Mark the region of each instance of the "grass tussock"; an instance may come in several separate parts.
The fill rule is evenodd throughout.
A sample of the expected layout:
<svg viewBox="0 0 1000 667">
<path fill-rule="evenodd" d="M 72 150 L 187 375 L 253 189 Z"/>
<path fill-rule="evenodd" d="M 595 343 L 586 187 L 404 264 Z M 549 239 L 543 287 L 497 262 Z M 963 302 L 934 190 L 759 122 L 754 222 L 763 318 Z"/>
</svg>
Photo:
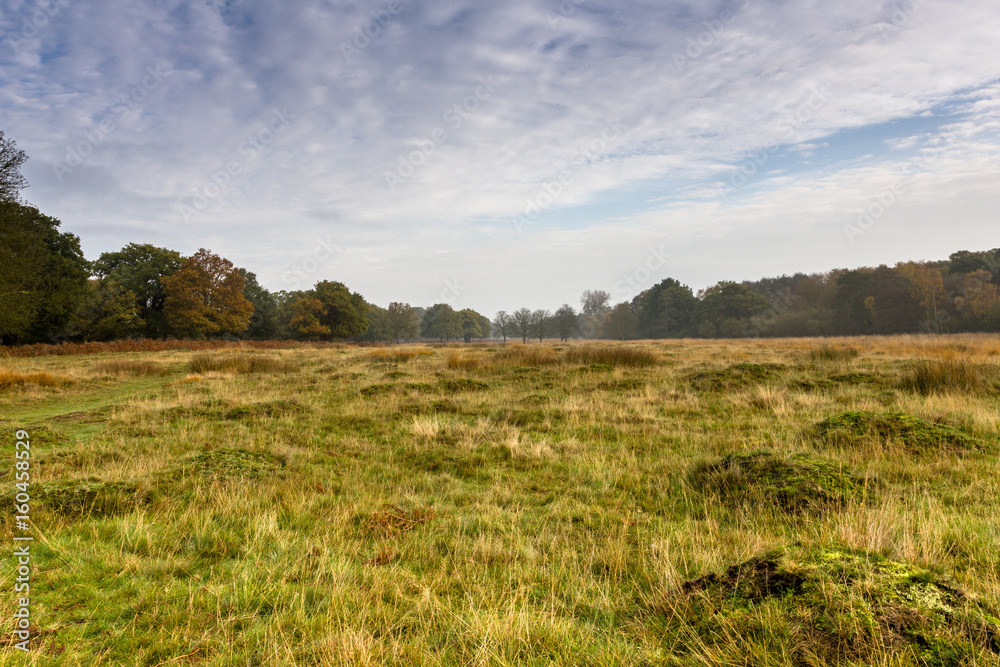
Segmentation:
<svg viewBox="0 0 1000 667">
<path fill-rule="evenodd" d="M 46 372 L 34 372 L 24 373 L 11 368 L 0 367 L 0 391 L 4 391 L 16 387 L 22 387 L 28 385 L 33 385 L 43 387 L 57 387 L 67 385 L 73 382 L 69 377 L 59 376 Z"/>
<path fill-rule="evenodd" d="M 974 363 L 966 359 L 947 359 L 943 360 L 925 360 L 920 362 L 903 378 L 902 388 L 926 395 L 954 393 L 983 394 L 996 393 L 1000 385 L 1000 368 L 992 364 Z"/>
<path fill-rule="evenodd" d="M 880 448 L 897 446 L 913 452 L 954 451 L 977 449 L 979 445 L 975 438 L 952 426 L 896 412 L 849 411 L 833 416 L 818 423 L 811 431 L 814 436 L 829 445 L 855 448 L 868 447 Z"/>
<path fill-rule="evenodd" d="M 284 467 L 284 462 L 268 453 L 243 450 L 222 448 L 205 450 L 191 457 L 185 462 L 187 468 L 199 476 L 211 481 L 242 481 L 268 478 L 281 473 Z"/>
<path fill-rule="evenodd" d="M 238 374 L 278 374 L 294 372 L 298 370 L 298 366 L 291 362 L 277 357 L 242 353 L 221 355 L 209 354 L 200 354 L 193 357 L 188 365 L 190 371 L 194 373 L 205 373 L 212 372 Z"/>
<path fill-rule="evenodd" d="M 365 357 L 368 359 L 383 362 L 400 363 L 407 362 L 422 356 L 434 356 L 434 352 L 425 348 L 377 348 L 366 353 Z"/>
<path fill-rule="evenodd" d="M 117 515 L 131 510 L 144 503 L 145 499 L 138 491 L 135 484 L 123 481 L 109 482 L 94 478 L 42 483 L 34 493 L 44 506 L 54 512 L 67 517 L 79 518 L 87 516 L 104 517 Z"/>
<path fill-rule="evenodd" d="M 810 351 L 809 357 L 812 361 L 821 362 L 846 362 L 857 358 L 860 354 L 860 350 L 852 346 L 838 346 L 824 345 Z"/>
<path fill-rule="evenodd" d="M 557 352 L 548 347 L 540 346 L 531 346 L 520 344 L 514 344 L 501 349 L 491 356 L 487 365 L 493 368 L 512 367 L 518 366 L 523 367 L 554 366 L 560 362 L 560 358 Z"/>
<path fill-rule="evenodd" d="M 735 506 L 750 504 L 769 506 L 774 504 L 789 512 L 820 511 L 843 506 L 853 499 L 860 499 L 865 495 L 866 480 L 855 477 L 838 465 L 800 455 L 787 457 L 764 451 L 728 455 L 718 460 L 704 463 L 696 467 L 691 474 L 691 481 L 694 487 L 707 494 L 718 495 L 725 504 Z"/>
<path fill-rule="evenodd" d="M 592 365 L 596 364 L 614 367 L 647 367 L 656 365 L 661 358 L 653 351 L 640 347 L 628 346 L 587 345 L 568 349 L 565 353 L 566 361 L 577 364 Z"/>
<path fill-rule="evenodd" d="M 965 594 L 951 581 L 923 568 L 876 554 L 836 547 L 777 550 L 732 566 L 721 574 L 712 573 L 683 584 L 679 592 L 652 606 L 668 632 L 679 640 L 680 653 L 715 656 L 712 664 L 876 665 L 937 665 L 996 664 L 1000 657 L 1000 625 L 996 611 Z M 783 647 L 785 662 L 771 661 L 778 646 Z"/>
<path fill-rule="evenodd" d="M 160 377 L 171 374 L 170 369 L 163 364 L 151 361 L 147 361 L 123 359 L 107 359 L 96 362 L 92 367 L 93 372 L 99 375 L 120 376 Z"/>
<path fill-rule="evenodd" d="M 750 363 L 742 362 L 723 368 L 710 369 L 691 372 L 685 377 L 692 386 L 699 391 L 714 392 L 725 392 L 765 383 L 786 367 L 776 363 Z"/>
</svg>

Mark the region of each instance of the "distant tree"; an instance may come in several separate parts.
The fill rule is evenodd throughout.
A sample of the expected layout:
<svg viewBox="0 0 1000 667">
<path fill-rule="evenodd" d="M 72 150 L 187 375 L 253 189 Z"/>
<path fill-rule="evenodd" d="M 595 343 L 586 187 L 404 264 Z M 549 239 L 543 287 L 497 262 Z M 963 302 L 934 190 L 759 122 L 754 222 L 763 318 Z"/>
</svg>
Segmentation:
<svg viewBox="0 0 1000 667">
<path fill-rule="evenodd" d="M 694 335 L 696 331 L 695 321 L 699 302 L 689 287 L 672 278 L 668 278 L 639 294 L 632 302 L 633 311 L 637 317 L 637 335 L 643 338 L 659 339 L 666 338 L 680 338 Z"/>
<path fill-rule="evenodd" d="M 397 343 L 402 339 L 409 339 L 416 338 L 419 334 L 419 328 L 420 320 L 413 308 L 408 303 L 392 302 L 388 306 L 389 325 L 393 340 Z"/>
<path fill-rule="evenodd" d="M 994 267 L 994 258 L 992 252 L 972 252 L 963 250 L 951 254 L 946 265 L 950 273 L 963 275 L 982 270 L 988 271 L 992 271 Z"/>
<path fill-rule="evenodd" d="M 636 334 L 638 319 L 632 310 L 630 303 L 623 302 L 616 305 L 610 312 L 606 318 L 602 332 L 604 337 L 613 339 L 622 340 L 634 339 Z"/>
<path fill-rule="evenodd" d="M 984 330 L 996 329 L 1000 320 L 1000 288 L 992 282 L 992 274 L 985 270 L 978 270 L 964 275 L 961 287 L 961 295 L 955 298 L 955 305 L 966 324 L 965 328 L 969 330 Z"/>
<path fill-rule="evenodd" d="M 321 300 L 310 296 L 299 296 L 289 303 L 289 324 L 295 338 L 310 340 L 316 340 L 322 337 L 328 337 L 331 333 L 330 327 L 322 324 L 320 320 L 328 314 Z"/>
<path fill-rule="evenodd" d="M 243 337 L 253 340 L 267 340 L 277 338 L 279 325 L 279 308 L 277 299 L 273 294 L 259 284 L 255 274 L 243 268 L 238 268 L 240 275 L 244 278 L 245 284 L 243 291 L 244 297 L 252 304 L 254 309 Z"/>
<path fill-rule="evenodd" d="M 141 333 L 144 325 L 136 302 L 136 295 L 110 278 L 89 280 L 87 295 L 74 318 L 74 329 L 86 341 L 107 341 L 127 338 Z"/>
<path fill-rule="evenodd" d="M 161 279 L 166 292 L 164 311 L 169 327 L 178 335 L 191 337 L 241 333 L 246 330 L 253 312 L 253 305 L 244 295 L 245 280 L 231 262 L 205 249 L 200 250 L 186 260 L 175 273 Z"/>
<path fill-rule="evenodd" d="M 532 312 L 531 317 L 531 329 L 534 336 L 538 337 L 540 342 L 543 342 L 545 338 L 549 336 L 552 328 L 552 313 L 545 309 L 539 309 Z"/>
<path fill-rule="evenodd" d="M 165 337 L 169 329 L 163 312 L 166 296 L 163 279 L 175 273 L 180 267 L 184 260 L 179 252 L 149 244 L 130 243 L 119 251 L 102 253 L 92 266 L 94 274 L 100 278 L 111 278 L 124 288 L 136 294 L 139 311 L 144 323 L 143 334 L 148 337 Z"/>
<path fill-rule="evenodd" d="M 502 310 L 497 312 L 494 318 L 492 332 L 494 337 L 498 336 L 502 337 L 504 344 L 509 336 L 515 335 L 512 315 Z"/>
<path fill-rule="evenodd" d="M 562 341 L 568 341 L 573 335 L 579 331 L 578 321 L 578 317 L 573 307 L 568 304 L 563 304 L 556 312 L 554 316 L 554 328 L 556 333 Z"/>
<path fill-rule="evenodd" d="M 20 172 L 21 167 L 28 160 L 25 152 L 16 148 L 16 143 L 10 139 L 5 139 L 4 133 L 0 130 L 0 202 L 19 202 L 19 190 L 28 187 L 28 183 Z"/>
<path fill-rule="evenodd" d="M 385 342 L 394 340 L 389 311 L 373 304 L 366 304 L 366 317 L 368 324 L 368 330 L 351 340 L 365 342 Z"/>
<path fill-rule="evenodd" d="M 723 337 L 737 337 L 747 335 L 752 319 L 772 310 L 772 306 L 768 300 L 745 285 L 727 281 L 723 281 L 699 293 L 701 300 L 697 310 L 700 331 L 703 332 L 710 327 Z"/>
<path fill-rule="evenodd" d="M 329 329 L 328 337 L 332 340 L 346 340 L 364 333 L 368 327 L 368 322 L 366 318 L 367 305 L 362 296 L 355 292 L 351 292 L 343 283 L 323 280 L 317 283 L 310 293 L 312 297 L 317 299 L 322 303 L 324 311 L 319 320 L 321 324 Z"/>
<path fill-rule="evenodd" d="M 520 308 L 512 314 L 513 326 L 513 331 L 515 335 L 521 337 L 523 343 L 527 343 L 528 338 L 534 336 L 533 321 L 533 314 L 531 310 L 527 308 Z"/>
<path fill-rule="evenodd" d="M 611 309 L 610 304 L 611 295 L 607 292 L 602 290 L 586 290 L 581 297 L 581 329 L 585 338 L 594 338 L 599 334 L 604 319 Z"/>
<path fill-rule="evenodd" d="M 448 304 L 440 303 L 433 306 L 427 310 L 421 323 L 420 330 L 421 335 L 427 337 L 438 338 L 443 341 L 464 336 L 462 317 Z"/>
<path fill-rule="evenodd" d="M 471 309 L 464 309 L 458 312 L 462 322 L 463 338 L 466 343 L 470 343 L 473 338 L 489 338 L 491 331 L 491 323 L 489 319 L 475 311 Z"/>
<path fill-rule="evenodd" d="M 925 330 L 937 333 L 943 332 L 945 310 L 943 309 L 946 294 L 941 271 L 937 266 L 930 264 L 911 262 L 897 264 L 896 270 L 911 281 L 910 295 L 925 311 Z"/>
</svg>

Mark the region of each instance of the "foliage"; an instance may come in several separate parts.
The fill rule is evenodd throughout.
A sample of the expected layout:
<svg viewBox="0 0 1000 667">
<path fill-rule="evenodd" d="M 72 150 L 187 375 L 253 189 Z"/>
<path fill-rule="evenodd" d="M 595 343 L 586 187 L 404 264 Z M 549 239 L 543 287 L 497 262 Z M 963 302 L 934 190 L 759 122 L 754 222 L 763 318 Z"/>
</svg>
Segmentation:
<svg viewBox="0 0 1000 667">
<path fill-rule="evenodd" d="M 186 260 L 176 272 L 161 279 L 167 294 L 163 310 L 171 329 L 185 336 L 206 336 L 241 333 L 246 330 L 253 312 L 253 305 L 244 295 L 245 280 L 230 261 L 212 253 L 205 249 L 200 249 L 196 254 Z"/>
<path fill-rule="evenodd" d="M 260 285 L 254 273 L 242 268 L 236 269 L 246 282 L 242 293 L 246 299 L 254 308 L 243 337 L 252 340 L 264 340 L 277 338 L 279 329 L 279 305 L 275 296 Z"/>
<path fill-rule="evenodd" d="M 397 344 L 402 340 L 416 338 L 419 333 L 420 319 L 409 303 L 393 302 L 388 306 L 389 326 L 393 338 Z"/>
<path fill-rule="evenodd" d="M 422 337 L 437 338 L 443 341 L 464 336 L 462 316 L 458 313 L 448 304 L 438 303 L 427 309 L 420 324 L 420 333 Z"/>
<path fill-rule="evenodd" d="M 75 315 L 72 328 L 82 336 L 85 341 L 106 341 L 127 338 L 140 333 L 144 325 L 136 300 L 136 295 L 123 287 L 112 278 L 97 279 L 89 280 L 88 293 Z"/>
<path fill-rule="evenodd" d="M 0 130 L 0 202 L 16 202 L 19 198 L 19 191 L 28 186 L 26 179 L 20 172 L 22 165 L 27 161 L 27 156 L 24 151 L 16 148 L 16 142 L 4 137 L 4 133 Z"/>
<path fill-rule="evenodd" d="M 316 284 L 310 294 L 322 304 L 322 312 L 318 318 L 320 325 L 328 329 L 327 337 L 331 340 L 347 340 L 365 332 L 368 328 L 367 313 L 367 305 L 361 295 L 356 292 L 351 292 L 343 283 L 325 280 Z"/>
<path fill-rule="evenodd" d="M 184 260 L 178 252 L 149 244 L 130 243 L 118 251 L 102 253 L 92 266 L 94 275 L 102 279 L 110 279 L 135 294 L 139 311 L 143 321 L 143 335 L 147 337 L 166 336 L 169 332 L 166 318 L 163 313 L 166 297 L 163 280 L 172 275 L 180 268 Z"/>
</svg>

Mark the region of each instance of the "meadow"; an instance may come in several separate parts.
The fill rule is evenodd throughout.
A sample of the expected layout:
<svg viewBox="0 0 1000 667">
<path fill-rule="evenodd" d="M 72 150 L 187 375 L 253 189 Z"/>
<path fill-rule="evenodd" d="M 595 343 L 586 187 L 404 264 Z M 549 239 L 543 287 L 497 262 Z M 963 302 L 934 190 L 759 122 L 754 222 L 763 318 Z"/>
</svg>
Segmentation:
<svg viewBox="0 0 1000 667">
<path fill-rule="evenodd" d="M 298 665 L 894 665 L 1000 665 L 1000 335 L 867 338 L 398 346 L 370 348 L 337 345 L 103 351 L 0 358 L 1 488 L 11 499 L 0 519 L 0 665 Z M 32 653 L 12 648 L 15 430 L 31 435 Z"/>
</svg>

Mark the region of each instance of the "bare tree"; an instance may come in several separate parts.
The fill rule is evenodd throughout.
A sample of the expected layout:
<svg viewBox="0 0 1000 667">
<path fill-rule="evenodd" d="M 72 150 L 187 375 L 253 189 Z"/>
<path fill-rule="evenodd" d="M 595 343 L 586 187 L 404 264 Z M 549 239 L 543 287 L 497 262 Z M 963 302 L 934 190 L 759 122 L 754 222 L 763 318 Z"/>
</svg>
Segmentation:
<svg viewBox="0 0 1000 667">
<path fill-rule="evenodd" d="M 501 310 L 495 316 L 493 323 L 493 330 L 494 336 L 500 335 L 503 339 L 506 344 L 507 337 L 514 334 L 514 326 L 513 317 L 505 311 Z"/>
<path fill-rule="evenodd" d="M 527 343 L 528 338 L 533 335 L 533 312 L 527 308 L 521 308 L 512 314 L 514 333 L 522 338 L 522 342 Z"/>
<path fill-rule="evenodd" d="M 581 297 L 581 330 L 584 338 L 595 338 L 599 333 L 608 314 L 611 310 L 610 301 L 611 296 L 608 292 L 601 290 L 586 290 Z"/>
<path fill-rule="evenodd" d="M 0 130 L 0 201 L 19 201 L 19 190 L 28 187 L 28 183 L 19 170 L 27 159 L 26 153 L 22 150 L 17 149 L 14 140 L 4 138 L 4 133 Z"/>
<path fill-rule="evenodd" d="M 549 335 L 552 323 L 552 315 L 550 311 L 543 309 L 535 310 L 531 315 L 531 323 L 533 335 L 538 337 L 540 342 L 544 341 L 544 338 Z"/>
</svg>

